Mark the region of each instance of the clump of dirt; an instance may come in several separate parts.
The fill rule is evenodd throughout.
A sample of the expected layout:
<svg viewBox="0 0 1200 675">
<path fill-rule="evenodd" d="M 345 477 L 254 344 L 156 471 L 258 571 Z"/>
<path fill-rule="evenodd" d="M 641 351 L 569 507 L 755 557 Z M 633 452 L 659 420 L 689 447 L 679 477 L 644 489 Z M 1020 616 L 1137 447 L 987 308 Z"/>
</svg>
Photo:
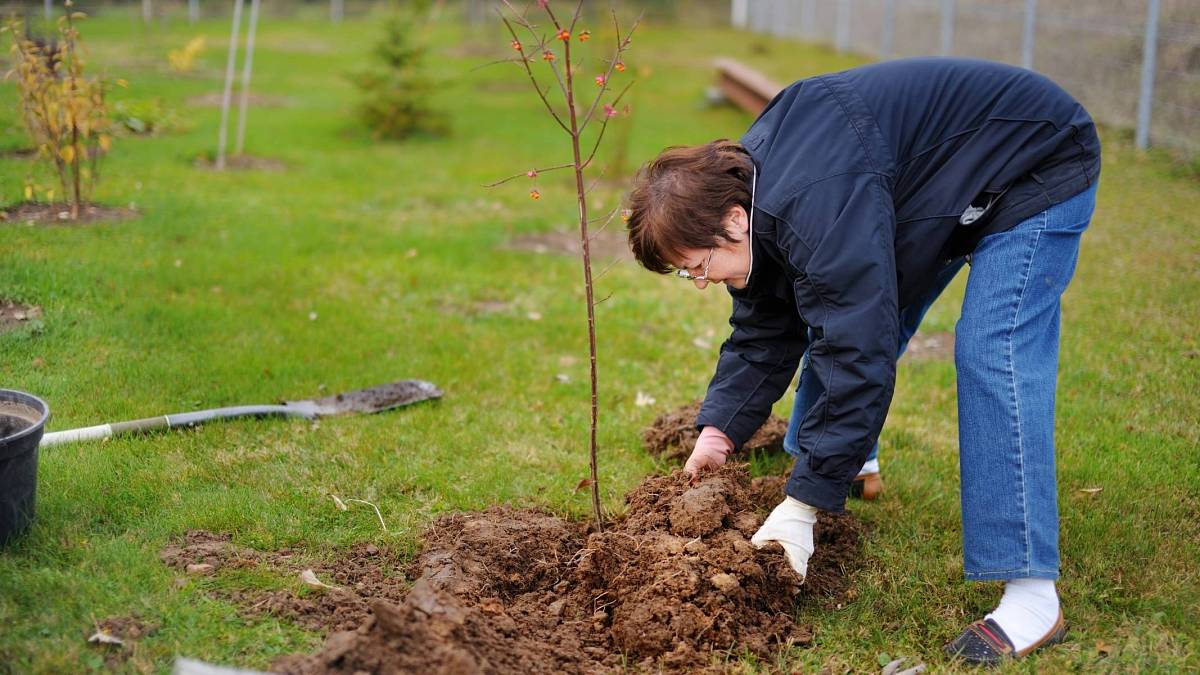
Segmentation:
<svg viewBox="0 0 1200 675">
<path fill-rule="evenodd" d="M 333 633 L 317 655 L 288 657 L 275 663 L 274 670 L 289 673 L 543 673 L 616 671 L 635 665 L 640 669 L 695 672 L 712 666 L 714 654 L 745 650 L 765 658 L 788 644 L 809 643 L 812 633 L 792 620 L 795 604 L 828 598 L 857 561 L 860 529 L 853 519 L 825 517 L 817 532 L 817 554 L 810 563 L 808 583 L 801 585 L 777 547 L 757 551 L 748 540 L 781 495 L 766 496 L 771 487 L 753 486 L 743 466 L 729 465 L 704 475 L 694 486 L 682 472 L 649 478 L 627 496 L 628 513 L 599 533 L 543 512 L 502 508 L 441 519 L 427 534 L 425 547 L 409 571 L 418 580 L 400 601 L 371 601 L 371 617 L 354 631 Z"/>
<path fill-rule="evenodd" d="M 103 619 L 95 623 L 93 634 L 101 632 L 120 639 L 127 643 L 138 640 L 153 633 L 158 629 L 157 625 L 146 623 L 136 616 L 115 616 Z"/>
<path fill-rule="evenodd" d="M 517 237 L 507 244 L 507 248 L 514 250 L 529 251 L 540 254 L 555 254 L 576 257 L 582 254 L 582 250 L 578 231 L 556 231 L 538 234 L 528 234 Z M 620 232 L 602 230 L 591 235 L 589 246 L 590 255 L 597 258 L 622 259 L 631 259 L 632 257 L 626 237 Z"/>
<path fill-rule="evenodd" d="M 906 348 L 904 356 L 911 360 L 921 361 L 944 360 L 953 360 L 955 349 L 955 335 L 951 332 L 941 332 L 923 333 L 919 332 L 911 338 Z"/>
<path fill-rule="evenodd" d="M 111 207 L 94 204 L 86 204 L 81 207 L 78 219 L 70 219 L 70 206 L 63 203 L 54 203 L 26 202 L 0 211 L 0 222 L 22 223 L 29 225 L 42 224 L 65 225 L 82 225 L 96 223 L 114 223 L 138 217 L 137 211 L 129 208 Z"/>
<path fill-rule="evenodd" d="M 695 427 L 695 422 L 703 402 L 697 401 L 659 416 L 652 425 L 643 431 L 643 439 L 646 449 L 652 454 L 671 460 L 686 460 L 690 453 L 699 435 Z M 782 452 L 787 429 L 787 421 L 772 414 L 761 428 L 743 445 L 743 450 L 761 449 L 771 452 Z"/>
</svg>

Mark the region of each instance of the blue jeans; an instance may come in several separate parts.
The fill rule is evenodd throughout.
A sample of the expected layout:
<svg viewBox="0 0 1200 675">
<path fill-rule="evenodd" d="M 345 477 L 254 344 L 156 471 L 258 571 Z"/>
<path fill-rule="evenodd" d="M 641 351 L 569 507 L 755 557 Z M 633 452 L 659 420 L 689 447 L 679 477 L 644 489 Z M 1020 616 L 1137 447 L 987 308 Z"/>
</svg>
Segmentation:
<svg viewBox="0 0 1200 675">
<path fill-rule="evenodd" d="M 1011 230 L 984 237 L 974 252 L 961 316 L 957 324 L 955 356 L 958 396 L 961 498 L 965 576 L 972 580 L 1000 580 L 1028 577 L 1058 579 L 1059 571 L 1057 494 L 1054 443 L 1054 413 L 1059 344 L 1060 300 L 1074 273 L 1082 233 L 1087 228 L 1095 206 L 1095 186 L 1024 221 Z"/>
<path fill-rule="evenodd" d="M 899 319 L 899 341 L 897 351 L 897 358 L 903 355 L 911 338 L 916 332 L 921 322 L 929 309 L 963 266 L 966 258 L 957 258 L 946 265 L 938 274 L 934 283 L 924 295 L 901 311 Z M 799 456 L 800 450 L 796 443 L 799 431 L 799 426 L 804 417 L 824 391 L 816 377 L 807 376 L 808 353 L 803 358 L 800 379 L 783 445 L 785 450 L 793 456 Z M 877 440 L 867 457 L 866 461 L 877 459 L 880 445 Z"/>
</svg>

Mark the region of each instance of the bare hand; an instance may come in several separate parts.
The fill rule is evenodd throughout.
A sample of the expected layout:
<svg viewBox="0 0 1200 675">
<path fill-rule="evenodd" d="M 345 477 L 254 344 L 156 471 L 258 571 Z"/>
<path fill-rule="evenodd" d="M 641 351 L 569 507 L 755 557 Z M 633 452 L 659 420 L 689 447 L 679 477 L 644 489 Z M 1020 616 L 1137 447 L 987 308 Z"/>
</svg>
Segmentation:
<svg viewBox="0 0 1200 675">
<path fill-rule="evenodd" d="M 701 470 L 718 468 L 724 464 L 734 447 L 733 441 L 716 427 L 708 426 L 703 429 L 683 470 L 691 477 L 695 478 Z"/>
</svg>

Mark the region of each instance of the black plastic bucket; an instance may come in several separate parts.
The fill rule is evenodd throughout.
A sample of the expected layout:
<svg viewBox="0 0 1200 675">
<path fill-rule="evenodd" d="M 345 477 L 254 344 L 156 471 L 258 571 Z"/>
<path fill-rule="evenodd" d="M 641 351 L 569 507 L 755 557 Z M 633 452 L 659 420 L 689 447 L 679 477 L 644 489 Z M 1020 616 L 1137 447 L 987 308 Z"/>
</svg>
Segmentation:
<svg viewBox="0 0 1200 675">
<path fill-rule="evenodd" d="M 0 546 L 7 544 L 11 539 L 27 530 L 33 520 L 35 509 L 38 448 L 49 413 L 48 405 L 39 398 L 20 391 L 0 389 Z"/>
</svg>

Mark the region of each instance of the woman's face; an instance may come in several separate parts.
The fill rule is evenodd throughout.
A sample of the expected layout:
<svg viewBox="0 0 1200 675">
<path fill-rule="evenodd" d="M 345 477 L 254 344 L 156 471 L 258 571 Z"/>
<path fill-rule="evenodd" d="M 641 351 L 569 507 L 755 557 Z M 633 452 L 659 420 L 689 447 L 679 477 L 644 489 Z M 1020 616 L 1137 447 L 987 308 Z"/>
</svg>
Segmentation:
<svg viewBox="0 0 1200 675">
<path fill-rule="evenodd" d="M 711 283 L 723 283 L 732 288 L 739 289 L 743 288 L 750 269 L 750 244 L 748 234 L 748 217 L 746 212 L 741 206 L 733 206 L 724 220 L 725 231 L 734 241 L 722 241 L 720 245 L 711 249 L 687 249 L 681 255 L 681 259 L 675 262 L 678 269 L 685 270 L 691 277 L 703 277 L 692 281 L 701 291 Z"/>
</svg>

